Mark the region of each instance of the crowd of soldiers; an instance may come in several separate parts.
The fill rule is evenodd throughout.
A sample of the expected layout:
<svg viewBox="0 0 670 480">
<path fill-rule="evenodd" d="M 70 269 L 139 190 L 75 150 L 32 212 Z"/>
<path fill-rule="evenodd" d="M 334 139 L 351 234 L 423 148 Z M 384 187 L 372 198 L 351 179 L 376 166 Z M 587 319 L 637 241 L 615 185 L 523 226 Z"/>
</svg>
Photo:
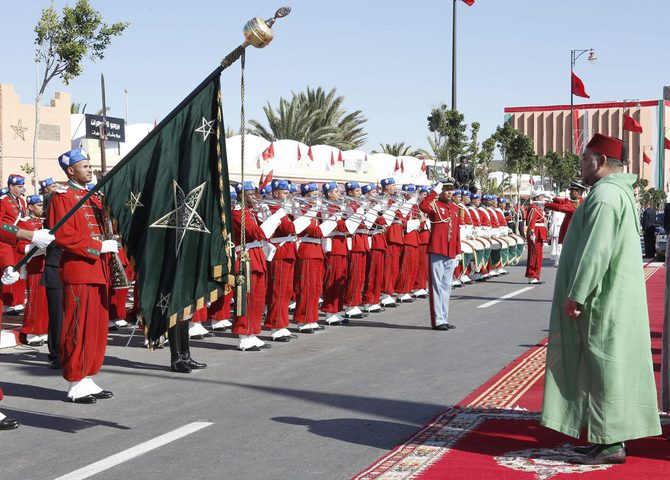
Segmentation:
<svg viewBox="0 0 670 480">
<path fill-rule="evenodd" d="M 248 259 L 251 285 L 244 311 L 236 311 L 234 289 L 168 330 L 172 371 L 183 373 L 207 367 L 190 356 L 189 338 L 202 338 L 227 329 L 238 336 L 238 351 L 248 352 L 270 348 L 259 336 L 263 328 L 269 329 L 271 342 L 287 342 L 299 335 L 313 333 L 330 325 L 339 325 L 428 297 L 434 330 L 450 330 L 456 327 L 447 321 L 450 288 L 485 281 L 507 273 L 506 266 L 518 263 L 527 244 L 529 248 L 529 265 L 526 275 L 531 283 L 539 281 L 538 244 L 541 265 L 542 242 L 547 239 L 543 213 L 535 202 L 522 212 L 512 208 L 506 198 L 478 192 L 447 177 L 432 187 L 396 184 L 394 178 L 384 178 L 378 185 L 347 182 L 341 187 L 335 182 L 293 184 L 287 180 L 274 179 L 261 190 L 251 181 L 240 182 L 231 192 L 233 235 L 238 270 L 242 259 Z M 117 240 L 106 237 L 101 197 L 95 194 L 52 235 L 48 232 L 85 194 L 93 173 L 87 155 L 81 148 L 59 156 L 59 162 L 69 179 L 66 186 L 47 179 L 40 182 L 41 193 L 24 198 L 25 178 L 12 174 L 0 201 L 0 255 L 5 313 L 24 313 L 20 342 L 37 346 L 48 343 L 50 367 L 61 370 L 68 383 L 67 401 L 90 404 L 114 395 L 93 382 L 103 363 L 108 330 L 126 327 L 128 289 L 111 289 L 107 255 L 119 253 L 131 279 L 133 273 Z M 31 247 L 40 249 L 22 271 L 14 271 L 13 266 Z M 515 232 L 519 213 L 528 219 L 522 237 Z M 9 429 L 19 424 L 0 415 L 0 428 Z M 131 309 L 138 311 L 137 299 Z M 289 330 L 291 320 L 297 328 Z"/>
</svg>

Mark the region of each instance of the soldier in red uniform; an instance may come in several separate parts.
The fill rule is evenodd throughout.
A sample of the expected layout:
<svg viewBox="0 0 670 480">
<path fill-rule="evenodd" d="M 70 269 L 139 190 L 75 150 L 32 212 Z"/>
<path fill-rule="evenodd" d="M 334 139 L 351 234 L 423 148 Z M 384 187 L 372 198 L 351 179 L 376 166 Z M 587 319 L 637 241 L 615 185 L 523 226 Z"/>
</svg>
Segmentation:
<svg viewBox="0 0 670 480">
<path fill-rule="evenodd" d="M 98 400 L 112 398 L 112 392 L 101 389 L 92 378 L 102 367 L 106 349 L 108 329 L 108 292 L 110 276 L 106 253 L 118 252 L 117 240 L 104 240 L 102 203 L 99 197 L 94 195 L 66 221 L 56 233 L 55 243 L 63 250 L 60 262 L 60 274 L 63 281 L 63 322 L 60 343 L 60 351 L 63 376 L 70 384 L 66 400 L 76 403 L 94 403 Z M 58 160 L 69 179 L 66 191 L 54 195 L 49 206 L 47 219 L 49 225 L 54 225 L 82 199 L 87 192 L 86 184 L 92 180 L 92 169 L 86 153 L 83 149 L 75 149 L 60 156 Z"/>
<path fill-rule="evenodd" d="M 287 342 L 293 337 L 288 329 L 289 323 L 289 306 L 293 292 L 293 281 L 297 254 L 296 243 L 297 238 L 294 224 L 288 216 L 283 216 L 280 224 L 270 239 L 271 244 L 276 248 L 272 261 L 268 262 L 267 313 L 264 326 L 271 328 L 271 337 L 273 341 Z M 289 181 L 276 179 L 271 182 L 273 201 L 287 205 L 290 186 Z M 274 214 L 282 207 L 278 205 L 269 205 L 270 212 Z"/>
<path fill-rule="evenodd" d="M 385 309 L 380 305 L 382 285 L 384 272 L 384 257 L 387 246 L 385 234 L 385 227 L 386 223 L 382 216 L 378 216 L 370 227 L 368 232 L 370 249 L 366 264 L 366 272 L 362 300 L 368 313 L 382 313 Z M 361 187 L 361 193 L 373 198 L 376 193 L 375 185 L 369 184 Z M 373 213 L 381 204 L 375 202 L 375 204 L 372 208 Z"/>
<path fill-rule="evenodd" d="M 11 225 L 17 225 L 22 218 L 27 216 L 27 209 L 25 199 L 23 198 L 25 191 L 25 179 L 22 175 L 12 174 L 8 177 L 7 186 L 8 190 L 7 194 L 0 199 L 0 223 Z M 3 313 L 21 313 L 24 309 L 26 282 L 22 279 L 11 285 L 7 285 L 3 287 Z M 14 253 L 14 263 L 18 262 L 24 255 L 15 250 Z"/>
<path fill-rule="evenodd" d="M 418 270 L 418 242 L 419 238 L 418 227 L 420 226 L 419 211 L 416 201 L 416 186 L 412 184 L 402 185 L 403 199 L 406 206 L 399 212 L 401 225 L 404 230 L 403 237 L 403 243 L 399 270 L 394 289 L 400 302 L 409 303 L 416 301 L 412 296 L 414 284 Z"/>
<path fill-rule="evenodd" d="M 350 220 L 362 220 L 350 238 L 350 245 L 348 261 L 348 267 L 345 280 L 346 286 L 346 292 L 344 302 L 346 311 L 345 318 L 363 318 L 363 313 L 360 307 L 363 305 L 363 290 L 365 282 L 365 275 L 368 257 L 370 253 L 370 245 L 368 242 L 368 230 L 365 225 L 365 208 L 362 201 L 354 200 L 347 205 L 347 211 L 350 216 Z M 346 194 L 357 199 L 361 196 L 361 190 L 359 182 L 346 182 L 345 186 Z"/>
<path fill-rule="evenodd" d="M 528 249 L 528 253 L 527 266 L 525 275 L 529 280 L 529 284 L 538 284 L 542 283 L 540 279 L 541 275 L 544 242 L 548 239 L 548 234 L 546 226 L 544 212 L 540 206 L 543 202 L 541 200 L 543 195 L 542 191 L 536 190 L 531 193 L 531 204 L 526 211 L 526 237 Z"/>
<path fill-rule="evenodd" d="M 424 212 L 420 212 L 421 223 L 418 232 L 418 270 L 416 276 L 413 295 L 417 298 L 428 298 L 428 252 L 427 252 L 430 235 L 430 223 L 423 213 Z M 428 195 L 428 187 L 419 187 L 418 204 Z"/>
<path fill-rule="evenodd" d="M 49 323 L 48 308 L 45 288 L 40 285 L 45 259 L 43 250 L 39 250 L 26 265 L 28 295 L 26 307 L 24 312 L 23 325 L 20 336 L 21 342 L 30 345 L 40 346 L 48 339 L 48 329 Z M 27 199 L 28 215 L 19 221 L 17 226 L 22 229 L 34 231 L 43 229 L 43 209 L 44 201 L 42 195 L 29 195 Z M 22 256 L 30 250 L 31 246 L 28 241 L 20 241 L 17 245 L 17 252 Z"/>
<path fill-rule="evenodd" d="M 341 324 L 344 319 L 339 313 L 345 309 L 345 296 L 349 290 L 347 282 L 347 264 L 351 265 L 351 261 L 348 262 L 349 249 L 347 243 L 347 229 L 345 221 L 341 217 L 341 210 L 337 205 L 329 204 L 325 207 L 326 213 L 320 227 L 324 237 L 324 266 L 323 289 L 321 311 L 326 313 L 326 322 L 332 325 Z M 322 187 L 325 199 L 331 202 L 340 202 L 340 192 L 336 182 L 325 182 Z"/>
<path fill-rule="evenodd" d="M 298 258 L 296 266 L 296 278 L 297 282 L 296 295 L 296 307 L 293 319 L 299 326 L 299 331 L 303 333 L 310 333 L 324 328 L 318 324 L 319 315 L 318 310 L 319 300 L 323 290 L 324 258 L 322 246 L 323 235 L 317 219 L 309 217 L 317 212 L 312 210 L 304 212 L 305 216 L 298 220 L 305 221 L 308 225 L 304 228 L 296 228 L 299 234 L 300 242 L 298 249 Z M 318 186 L 314 183 L 300 185 L 301 194 L 304 199 L 318 196 Z"/>
<path fill-rule="evenodd" d="M 449 304 L 454 269 L 461 258 L 459 208 L 451 202 L 451 198 L 454 185 L 450 180 L 446 179 L 437 185 L 420 204 L 419 208 L 426 214 L 431 222 L 431 233 L 428 248 L 430 255 L 429 290 L 431 321 L 432 328 L 436 330 L 449 330 L 456 327 L 448 322 Z"/>
<path fill-rule="evenodd" d="M 400 199 L 396 198 L 396 186 L 394 178 L 390 177 L 381 180 L 382 195 L 386 197 L 388 208 L 383 216 L 386 226 L 386 236 L 387 248 L 385 252 L 384 265 L 384 274 L 382 286 L 382 292 L 381 305 L 385 307 L 396 307 L 395 290 L 395 286 L 399 272 L 400 266 L 400 260 L 403 243 L 403 228 L 400 222 L 400 214 L 399 209 L 401 205 Z"/>
<path fill-rule="evenodd" d="M 565 214 L 559 233 L 558 243 L 562 244 L 566 234 L 573 215 L 578 206 L 583 202 L 582 194 L 586 190 L 585 186 L 578 182 L 571 182 L 569 189 L 570 198 L 566 199 L 558 197 L 554 198 L 552 202 L 547 202 L 544 206 L 545 210 L 550 210 L 560 212 Z"/>
</svg>

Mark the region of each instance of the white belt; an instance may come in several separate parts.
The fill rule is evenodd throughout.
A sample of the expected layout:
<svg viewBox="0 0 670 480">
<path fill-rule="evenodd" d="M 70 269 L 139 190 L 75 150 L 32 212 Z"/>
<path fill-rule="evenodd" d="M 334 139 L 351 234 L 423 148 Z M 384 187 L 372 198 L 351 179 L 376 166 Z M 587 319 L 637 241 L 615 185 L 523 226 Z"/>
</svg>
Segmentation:
<svg viewBox="0 0 670 480">
<path fill-rule="evenodd" d="M 330 234 L 330 236 L 334 237 L 337 236 L 344 236 L 347 234 L 344 232 L 336 231 L 332 231 Z"/>
<path fill-rule="evenodd" d="M 372 232 L 367 233 L 371 236 L 386 233 L 383 231 L 370 231 Z"/>
<path fill-rule="evenodd" d="M 271 243 L 275 244 L 279 243 L 292 242 L 296 241 L 297 237 L 294 235 L 289 235 L 289 236 L 273 238 L 269 239 Z"/>
<path fill-rule="evenodd" d="M 535 225 L 536 227 L 541 226 L 547 226 L 543 223 L 536 223 Z"/>
<path fill-rule="evenodd" d="M 245 248 L 247 251 L 251 249 L 256 248 L 262 247 L 263 243 L 262 241 L 254 241 L 245 244 Z M 238 253 L 242 251 L 242 247 L 240 246 L 236 246 L 234 250 Z"/>
<path fill-rule="evenodd" d="M 308 237 L 301 237 L 300 241 L 303 243 L 321 244 L 322 243 L 322 239 L 318 238 Z"/>
<path fill-rule="evenodd" d="M 365 229 L 358 229 L 353 233 L 358 234 L 366 234 L 369 232 Z"/>
</svg>

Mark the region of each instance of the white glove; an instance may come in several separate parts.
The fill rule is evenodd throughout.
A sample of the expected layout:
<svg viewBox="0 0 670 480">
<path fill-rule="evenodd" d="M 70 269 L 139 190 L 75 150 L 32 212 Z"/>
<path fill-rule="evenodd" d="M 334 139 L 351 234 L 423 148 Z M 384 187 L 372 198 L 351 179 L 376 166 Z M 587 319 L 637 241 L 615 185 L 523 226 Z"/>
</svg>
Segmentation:
<svg viewBox="0 0 670 480">
<path fill-rule="evenodd" d="M 34 231 L 32 240 L 31 241 L 31 245 L 40 248 L 46 248 L 56 237 L 48 232 L 50 231 L 46 229 L 42 229 L 40 230 Z"/>
<path fill-rule="evenodd" d="M 433 190 L 439 194 L 440 192 L 441 194 L 444 185 L 442 182 L 438 182 L 433 189 Z"/>
<path fill-rule="evenodd" d="M 2 285 L 10 285 L 16 283 L 20 278 L 19 272 L 16 272 L 12 266 L 7 266 L 4 271 L 1 278 Z"/>
<path fill-rule="evenodd" d="M 118 242 L 115 240 L 104 240 L 103 242 L 102 240 L 102 245 L 100 253 L 118 253 L 119 249 L 118 248 Z"/>
<path fill-rule="evenodd" d="M 461 254 L 457 254 L 455 257 L 455 260 L 460 261 L 461 261 L 462 257 L 462 255 Z"/>
</svg>

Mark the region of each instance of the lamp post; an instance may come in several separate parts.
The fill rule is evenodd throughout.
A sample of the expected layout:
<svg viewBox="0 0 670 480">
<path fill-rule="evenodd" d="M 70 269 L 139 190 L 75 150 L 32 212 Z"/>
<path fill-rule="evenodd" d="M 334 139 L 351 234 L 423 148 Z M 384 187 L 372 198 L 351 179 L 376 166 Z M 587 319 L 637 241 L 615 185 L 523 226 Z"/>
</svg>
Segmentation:
<svg viewBox="0 0 670 480">
<path fill-rule="evenodd" d="M 574 98 L 572 86 L 572 76 L 574 72 L 574 67 L 577 60 L 584 54 L 588 52 L 589 54 L 588 58 L 589 62 L 593 63 L 598 59 L 593 49 L 572 49 L 571 52 L 571 130 L 570 128 L 571 136 L 570 134 L 571 142 L 571 152 L 575 154 L 574 128 L 575 124 L 574 113 Z"/>
<path fill-rule="evenodd" d="M 456 29 L 457 21 L 456 23 L 457 13 L 457 0 L 453 0 L 453 15 L 452 38 L 452 90 L 451 107 L 453 110 L 457 110 L 456 99 L 456 73 L 457 69 L 456 58 Z"/>
</svg>

